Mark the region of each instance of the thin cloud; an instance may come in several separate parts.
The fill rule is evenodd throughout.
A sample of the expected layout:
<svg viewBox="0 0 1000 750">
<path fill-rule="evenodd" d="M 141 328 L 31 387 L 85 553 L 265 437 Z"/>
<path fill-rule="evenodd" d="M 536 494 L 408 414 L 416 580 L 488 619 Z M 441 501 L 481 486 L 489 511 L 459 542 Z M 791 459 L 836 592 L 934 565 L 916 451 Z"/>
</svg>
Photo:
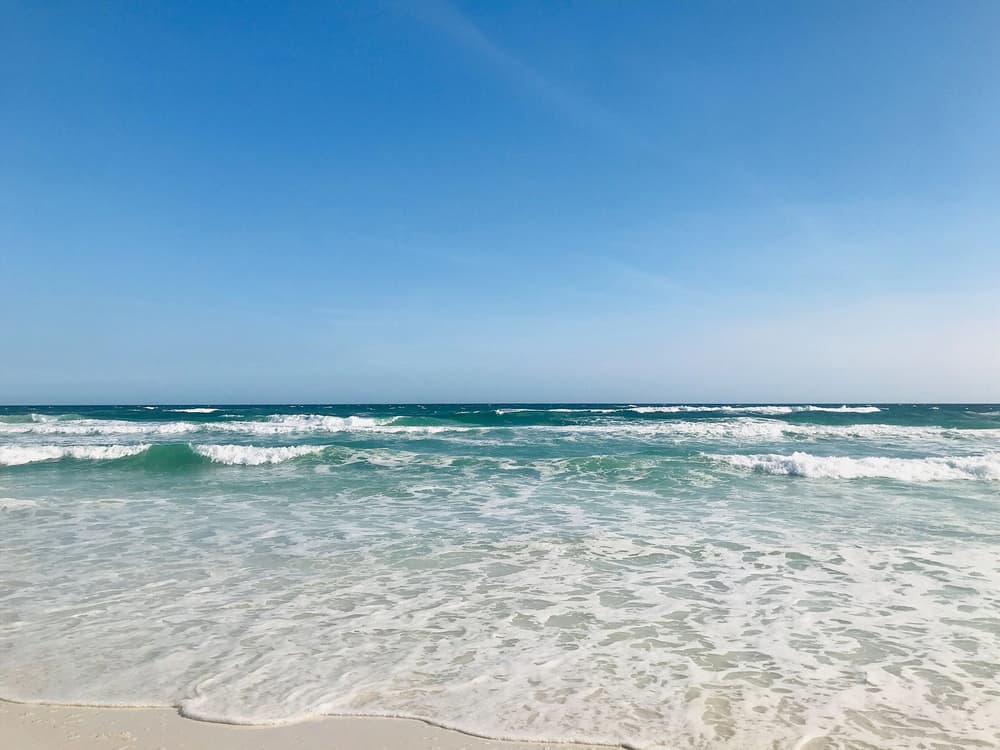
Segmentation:
<svg viewBox="0 0 1000 750">
<path fill-rule="evenodd" d="M 503 75 L 513 86 L 530 94 L 550 108 L 579 126 L 633 145 L 646 145 L 620 117 L 592 100 L 549 78 L 492 39 L 467 16 L 451 4 L 443 2 L 411 5 L 406 8 L 410 14 L 432 28 L 444 34 L 455 43 L 469 51 Z"/>
</svg>

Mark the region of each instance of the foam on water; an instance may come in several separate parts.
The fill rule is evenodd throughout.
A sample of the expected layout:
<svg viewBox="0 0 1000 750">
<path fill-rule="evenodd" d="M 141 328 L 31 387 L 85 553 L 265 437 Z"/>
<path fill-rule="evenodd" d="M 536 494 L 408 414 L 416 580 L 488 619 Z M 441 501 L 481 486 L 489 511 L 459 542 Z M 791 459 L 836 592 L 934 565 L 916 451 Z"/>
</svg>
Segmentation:
<svg viewBox="0 0 1000 750">
<path fill-rule="evenodd" d="M 14 498 L 4 497 L 0 497 L 0 510 L 18 510 L 37 507 L 36 501 Z"/>
<path fill-rule="evenodd" d="M 147 409 L 74 407 L 74 415 L 3 411 L 0 438 L 0 469 L 0 697 L 87 704 L 176 706 L 188 717 L 239 723 L 284 723 L 327 713 L 412 716 L 496 738 L 621 742 L 649 750 L 774 748 L 974 750 L 1000 746 L 1000 524 L 997 512 L 1000 430 L 990 407 L 882 408 L 880 413 L 802 410 L 780 414 L 716 411 L 637 414 L 617 405 L 558 405 L 500 416 L 493 405 L 426 407 L 230 408 L 207 421 L 166 421 Z"/>
<path fill-rule="evenodd" d="M 555 426 L 543 426 L 524 428 L 556 433 L 597 435 L 612 439 L 641 439 L 687 441 L 723 440 L 752 441 L 770 441 L 855 440 L 953 444 L 961 441 L 980 442 L 995 445 L 1000 438 L 1000 429 L 970 429 L 883 424 L 836 425 L 801 423 L 790 423 L 778 420 L 746 417 L 689 421 L 675 420 L 659 422 L 628 422 Z"/>
<path fill-rule="evenodd" d="M 629 407 L 629 411 L 642 414 L 663 413 L 682 413 L 686 412 L 699 413 L 713 412 L 758 414 L 763 415 L 784 415 L 802 412 L 818 412 L 852 414 L 868 414 L 881 412 L 880 408 L 873 406 L 853 406 L 843 405 L 839 407 L 829 407 L 809 405 L 774 406 L 758 405 L 735 406 L 729 405 L 714 406 L 690 405 L 672 405 L 670 406 L 637 406 Z"/>
<path fill-rule="evenodd" d="M 89 445 L 69 446 L 47 445 L 20 446 L 0 445 L 0 466 L 14 466 L 32 463 L 70 458 L 78 460 L 112 460 L 138 454 L 147 449 L 149 445 Z"/>
<path fill-rule="evenodd" d="M 789 455 L 714 455 L 713 458 L 737 467 L 769 474 L 798 476 L 816 478 L 856 479 L 861 478 L 886 478 L 909 482 L 960 480 L 1000 480 L 1000 453 L 969 456 L 916 458 L 817 456 L 800 451 Z"/>
<path fill-rule="evenodd" d="M 251 466 L 280 463 L 306 455 L 315 455 L 320 453 L 324 450 L 324 446 L 293 446 L 259 447 L 239 445 L 192 445 L 194 451 L 198 454 L 208 458 L 213 462 L 231 465 L 246 465 Z"/>
<path fill-rule="evenodd" d="M 626 411 L 641 414 L 706 413 L 718 412 L 723 413 L 739 413 L 769 415 L 784 415 L 802 412 L 818 412 L 852 414 L 869 414 L 882 412 L 880 408 L 872 405 L 862 406 L 843 405 L 836 407 L 809 405 L 649 405 L 643 406 L 630 405 L 621 407 L 551 408 L 511 407 L 495 409 L 494 413 L 501 415 L 517 413 L 577 413 L 608 414 Z"/>
<path fill-rule="evenodd" d="M 88 419 L 62 420 L 52 419 L 30 423 L 0 423 L 0 434 L 19 434 L 23 433 L 77 435 L 177 435 L 195 432 L 215 431 L 256 435 L 274 435 L 315 432 L 333 432 L 375 430 L 383 428 L 393 431 L 406 431 L 405 427 L 391 427 L 395 418 L 377 419 L 355 416 L 344 417 L 302 414 L 298 415 L 274 415 L 258 421 L 199 422 L 177 421 L 133 421 L 117 419 Z"/>
<path fill-rule="evenodd" d="M 760 441 L 791 441 L 821 439 L 851 439 L 929 442 L 979 441 L 995 444 L 1000 436 L 1000 428 L 969 428 L 868 423 L 840 425 L 788 422 L 779 419 L 748 417 L 720 417 L 712 419 L 640 421 L 613 420 L 596 423 L 584 421 L 570 424 L 531 424 L 515 427 L 504 425 L 416 424 L 400 423 L 401 417 L 332 416 L 316 414 L 270 415 L 266 419 L 202 422 L 172 421 L 134 421 L 115 419 L 51 419 L 46 421 L 0 422 L 0 435 L 77 436 L 133 436 L 147 438 L 180 436 L 195 433 L 215 433 L 267 437 L 317 434 L 360 433 L 447 437 L 473 432 L 507 432 L 514 430 L 530 442 L 532 433 L 551 433 L 555 436 L 591 435 L 620 440 L 641 439 L 687 442 L 713 440 Z"/>
<path fill-rule="evenodd" d="M 494 413 L 501 416 L 513 413 L 547 413 L 570 414 L 609 414 L 622 411 L 622 408 L 617 407 L 607 408 L 502 408 L 494 410 Z M 468 412 L 471 413 L 479 413 L 477 412 Z"/>
</svg>

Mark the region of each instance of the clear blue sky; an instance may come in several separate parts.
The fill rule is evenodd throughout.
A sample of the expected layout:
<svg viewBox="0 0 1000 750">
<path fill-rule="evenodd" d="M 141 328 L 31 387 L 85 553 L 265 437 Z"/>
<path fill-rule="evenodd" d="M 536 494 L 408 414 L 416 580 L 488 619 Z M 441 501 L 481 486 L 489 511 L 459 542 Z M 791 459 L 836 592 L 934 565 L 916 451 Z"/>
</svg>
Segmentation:
<svg viewBox="0 0 1000 750">
<path fill-rule="evenodd" d="M 1000 2 L 694 2 L 52 3 L 0 2 L 0 402 L 433 401 L 493 400 L 730 401 L 1000 400 Z"/>
</svg>

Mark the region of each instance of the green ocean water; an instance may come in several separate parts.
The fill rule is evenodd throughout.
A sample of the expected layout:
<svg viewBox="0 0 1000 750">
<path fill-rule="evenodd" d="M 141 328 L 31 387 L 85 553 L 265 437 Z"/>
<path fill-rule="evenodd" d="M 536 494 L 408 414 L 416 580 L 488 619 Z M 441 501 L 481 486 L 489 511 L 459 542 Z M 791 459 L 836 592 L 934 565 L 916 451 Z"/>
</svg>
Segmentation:
<svg viewBox="0 0 1000 750">
<path fill-rule="evenodd" d="M 980 748 L 1000 745 L 1000 405 L 430 404 L 426 405 L 114 406 L 0 407 L 0 697 L 31 701 L 174 706 L 195 719 L 276 724 L 330 712 L 412 716 L 494 737 L 625 742 L 640 748 Z"/>
</svg>

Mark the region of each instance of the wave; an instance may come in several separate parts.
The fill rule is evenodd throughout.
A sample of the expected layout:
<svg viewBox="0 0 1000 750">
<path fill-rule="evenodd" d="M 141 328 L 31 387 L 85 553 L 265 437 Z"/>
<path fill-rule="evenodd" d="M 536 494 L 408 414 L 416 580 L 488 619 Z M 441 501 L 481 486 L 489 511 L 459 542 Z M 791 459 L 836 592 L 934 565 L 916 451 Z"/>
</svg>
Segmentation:
<svg viewBox="0 0 1000 750">
<path fill-rule="evenodd" d="M 277 464 L 307 455 L 314 455 L 322 453 L 329 446 L 293 446 L 261 447 L 237 445 L 196 445 L 191 447 L 196 454 L 206 457 L 214 463 L 254 466 L 265 464 Z"/>
<path fill-rule="evenodd" d="M 148 445 L 69 446 L 37 445 L 35 446 L 0 446 L 0 466 L 15 466 L 38 462 L 53 461 L 69 458 L 80 460 L 114 460 L 136 455 L 148 449 Z"/>
<path fill-rule="evenodd" d="M 658 405 L 639 406 L 633 405 L 617 407 L 555 408 L 532 408 L 524 407 L 495 409 L 494 413 L 500 416 L 515 413 L 582 413 L 605 414 L 631 412 L 639 414 L 674 413 L 737 413 L 774 416 L 805 412 L 818 412 L 863 414 L 880 413 L 883 409 L 870 405 L 850 406 L 846 404 L 838 407 L 809 405 Z"/>
<path fill-rule="evenodd" d="M 191 408 L 168 409 L 168 411 L 176 413 L 207 414 L 218 412 L 219 408 L 199 407 L 195 407 Z"/>
<path fill-rule="evenodd" d="M 0 423 L 0 434 L 119 435 L 177 435 L 195 432 L 212 431 L 262 435 L 289 434 L 299 432 L 336 432 L 356 430 L 373 430 L 391 426 L 396 417 L 380 419 L 356 416 L 340 417 L 321 415 L 272 415 L 261 421 L 196 422 L 180 421 L 143 421 L 87 419 Z M 398 431 L 399 427 L 388 431 Z"/>
<path fill-rule="evenodd" d="M 600 454 L 594 455 L 537 459 L 484 455 L 457 455 L 377 448 L 352 448 L 336 445 L 308 445 L 262 446 L 235 444 L 206 444 L 169 443 L 155 444 L 88 446 L 36 446 L 19 449 L 6 465 L 17 465 L 64 459 L 113 461 L 121 467 L 168 470 L 213 464 L 233 466 L 257 466 L 279 464 L 312 457 L 311 463 L 328 467 L 364 464 L 379 469 L 394 469 L 413 466 L 435 469 L 454 467 L 464 470 L 476 467 L 502 471 L 534 471 L 543 477 L 551 477 L 561 473 L 580 474 L 651 469 L 661 461 L 675 461 L 676 457 L 625 454 L 621 455 Z"/>
<path fill-rule="evenodd" d="M 623 411 L 624 407 L 600 408 L 595 407 L 593 408 L 502 408 L 494 410 L 494 413 L 499 416 L 514 413 L 589 413 L 606 414 L 615 413 Z M 466 413 L 481 413 L 476 411 Z"/>
<path fill-rule="evenodd" d="M 642 414 L 661 413 L 710 413 L 714 412 L 727 413 L 743 413 L 775 416 L 795 413 L 806 412 L 847 413 L 861 414 L 878 413 L 882 411 L 879 407 L 871 406 L 853 406 L 843 405 L 839 407 L 833 407 L 809 405 L 749 405 L 745 406 L 723 405 L 714 406 L 688 405 L 673 405 L 671 406 L 641 406 L 629 407 L 628 411 Z"/>
<path fill-rule="evenodd" d="M 144 468 L 165 469 L 208 463 L 252 466 L 281 463 L 304 456 L 329 453 L 331 458 L 340 450 L 337 446 L 316 445 L 260 447 L 243 445 L 209 444 L 202 445 L 180 444 L 135 444 L 131 445 L 100 445 L 78 446 L 41 445 L 29 446 L 0 446 L 0 466 L 15 466 L 68 459 L 84 461 L 114 461 Z"/>
<path fill-rule="evenodd" d="M 803 423 L 793 423 L 757 417 L 737 417 L 705 420 L 681 420 L 569 425 L 538 425 L 519 427 L 514 429 L 626 439 L 689 441 L 733 440 L 742 442 L 765 441 L 777 442 L 831 440 L 899 441 L 926 443 L 983 442 L 993 443 L 1000 440 L 1000 428 L 961 428 L 874 424 L 834 425 Z"/>
<path fill-rule="evenodd" d="M 62 460 L 107 461 L 126 467 L 167 471 L 181 468 L 214 464 L 237 466 L 255 466 L 279 464 L 307 457 L 318 457 L 324 464 L 339 465 L 362 462 L 381 468 L 391 468 L 421 463 L 438 468 L 452 465 L 460 457 L 381 449 L 353 449 L 335 445 L 260 446 L 233 444 L 210 444 L 164 443 L 153 444 L 69 446 L 49 445 L 21 446 L 0 446 L 0 466 L 13 466 Z"/>
<path fill-rule="evenodd" d="M 377 418 L 358 416 L 343 417 L 305 414 L 301 415 L 273 415 L 260 421 L 145 421 L 78 419 L 43 422 L 0 422 L 0 435 L 105 436 L 132 436 L 149 439 L 212 433 L 274 438 L 282 436 L 345 433 L 397 434 L 421 436 L 497 432 L 504 435 L 512 431 L 526 435 L 598 436 L 613 439 L 664 440 L 677 441 L 722 440 L 783 442 L 799 440 L 836 439 L 936 442 L 1000 440 L 1000 429 L 876 424 L 834 425 L 790 422 L 758 416 L 720 416 L 716 418 L 687 420 L 617 420 L 576 424 L 480 425 L 461 425 L 402 417 Z"/>
<path fill-rule="evenodd" d="M 745 455 L 730 455 L 708 454 L 710 458 L 738 468 L 765 474 L 820 478 L 846 479 L 883 478 L 909 482 L 961 480 L 1000 480 L 1000 452 L 972 456 L 919 458 L 818 456 L 803 452 L 795 452 L 789 455 L 771 454 Z"/>
</svg>

